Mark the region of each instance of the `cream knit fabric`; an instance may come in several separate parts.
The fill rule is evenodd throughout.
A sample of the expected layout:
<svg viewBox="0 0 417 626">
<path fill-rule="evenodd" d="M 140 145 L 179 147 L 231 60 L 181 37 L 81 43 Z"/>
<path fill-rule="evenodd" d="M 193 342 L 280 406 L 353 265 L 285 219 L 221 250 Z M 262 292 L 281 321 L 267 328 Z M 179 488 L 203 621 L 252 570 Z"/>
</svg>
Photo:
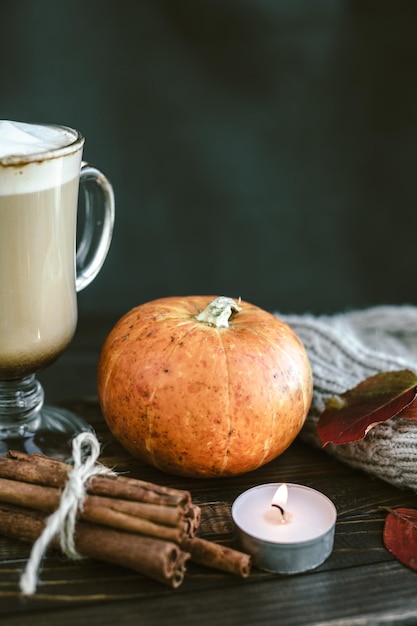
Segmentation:
<svg viewBox="0 0 417 626">
<path fill-rule="evenodd" d="M 321 448 L 321 443 L 316 430 L 319 415 L 329 397 L 353 387 L 367 377 L 383 371 L 406 369 L 417 371 L 417 307 L 407 306 L 380 306 L 360 311 L 355 311 L 331 316 L 291 315 L 276 314 L 294 329 L 307 350 L 313 370 L 314 382 L 314 392 L 311 410 L 300 435 L 303 440 Z M 373 428 L 362 441 L 343 445 L 327 445 L 324 449 L 337 458 L 351 465 L 362 469 L 397 486 L 410 488 L 417 491 L 417 421 L 395 418 Z"/>
</svg>

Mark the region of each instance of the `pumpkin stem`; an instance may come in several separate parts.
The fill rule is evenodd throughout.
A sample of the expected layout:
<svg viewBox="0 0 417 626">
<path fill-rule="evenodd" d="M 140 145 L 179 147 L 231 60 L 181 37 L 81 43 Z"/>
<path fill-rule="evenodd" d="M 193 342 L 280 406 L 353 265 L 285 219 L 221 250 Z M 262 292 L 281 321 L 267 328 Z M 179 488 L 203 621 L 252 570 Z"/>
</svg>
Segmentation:
<svg viewBox="0 0 417 626">
<path fill-rule="evenodd" d="M 229 327 L 229 320 L 233 313 L 234 312 L 238 312 L 242 310 L 232 298 L 221 296 L 212 301 L 204 310 L 195 317 L 198 321 L 203 322 L 218 328 L 225 328 Z"/>
</svg>

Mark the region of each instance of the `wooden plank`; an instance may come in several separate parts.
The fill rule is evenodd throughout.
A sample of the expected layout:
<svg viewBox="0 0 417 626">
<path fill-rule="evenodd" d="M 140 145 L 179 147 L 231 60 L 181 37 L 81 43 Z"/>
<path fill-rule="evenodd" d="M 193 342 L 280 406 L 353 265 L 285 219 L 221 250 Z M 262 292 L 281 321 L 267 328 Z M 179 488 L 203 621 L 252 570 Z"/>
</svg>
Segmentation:
<svg viewBox="0 0 417 626">
<path fill-rule="evenodd" d="M 107 624 L 122 623 L 162 625 L 175 623 L 190 624 L 244 624 L 330 624 L 336 620 L 340 626 L 358 623 L 417 623 L 416 574 L 397 563 L 382 544 L 382 529 L 386 513 L 382 507 L 417 506 L 417 495 L 407 490 L 401 490 L 332 459 L 328 454 L 297 441 L 282 455 L 266 466 L 250 473 L 230 478 L 205 480 L 187 479 L 165 474 L 132 458 L 113 438 L 106 427 L 95 398 L 63 403 L 93 424 L 103 445 L 102 462 L 118 471 L 161 484 L 189 489 L 194 500 L 202 506 L 203 512 L 200 534 L 209 539 L 232 544 L 234 539 L 230 508 L 235 496 L 255 484 L 281 481 L 302 483 L 323 491 L 334 501 L 338 511 L 334 550 L 328 560 L 317 570 L 293 577 L 276 576 L 254 570 L 248 580 L 243 580 L 190 563 L 183 585 L 174 591 L 131 571 L 91 561 L 70 562 L 56 553 L 49 553 L 43 564 L 40 588 L 33 598 L 21 599 L 18 589 L 18 580 L 31 548 L 25 544 L 0 537 L 0 616 L 8 625 L 27 624 L 30 616 L 40 617 L 42 624 Z"/>
<path fill-rule="evenodd" d="M 271 626 L 271 624 L 322 626 L 326 625 L 351 626 L 355 624 L 409 624 L 417 622 L 417 602 L 415 574 L 394 562 L 362 567 L 353 567 L 345 569 L 337 575 L 333 572 L 300 575 L 288 578 L 277 576 L 254 584 L 243 581 L 239 584 L 228 586 L 220 585 L 197 593 L 190 582 L 185 582 L 182 594 L 168 589 L 163 595 L 150 592 L 138 598 L 119 597 L 119 601 L 107 603 L 104 598 L 96 597 L 94 604 L 78 606 L 69 598 L 67 604 L 56 610 L 50 603 L 48 612 L 43 613 L 42 624 L 59 624 L 65 626 L 87 623 L 92 626 L 111 626 L 116 623 L 141 625 L 164 626 L 179 622 L 183 626 L 193 625 L 197 622 L 200 626 L 227 625 Z M 26 626 L 28 617 L 26 612 L 3 615 L 8 626 Z M 31 616 L 35 618 L 40 607 L 31 601 Z"/>
<path fill-rule="evenodd" d="M 52 603 L 57 605 L 90 603 L 98 600 L 115 601 L 122 599 L 145 597 L 150 593 L 165 596 L 166 588 L 126 569 L 114 567 L 88 560 L 81 562 L 71 562 L 53 553 L 44 561 L 41 573 L 41 584 L 35 597 L 26 601 L 26 610 Z M 326 571 L 338 576 L 343 569 L 393 563 L 393 559 L 383 546 L 381 539 L 381 518 L 355 521 L 341 521 L 338 525 L 333 553 L 319 569 L 305 575 L 316 576 Z M 18 544 L 25 547 L 26 555 L 0 564 L 0 614 L 7 613 L 13 608 L 18 608 L 19 603 L 18 580 L 29 552 L 29 546 L 10 541 L 11 546 Z M 240 580 L 228 575 L 193 564 L 189 564 L 185 583 L 175 594 L 186 593 L 190 588 L 204 592 L 226 586 L 240 586 Z M 278 577 L 254 569 L 247 584 L 257 584 L 261 581 L 272 580 Z M 203 531 L 203 536 L 218 538 L 210 523 L 210 532 Z"/>
<path fill-rule="evenodd" d="M 321 475 L 328 477 L 325 482 L 339 504 L 340 511 L 336 529 L 334 552 L 317 571 L 304 574 L 310 581 L 319 581 L 326 571 L 339 581 L 345 569 L 364 568 L 392 565 L 394 561 L 382 544 L 382 530 L 385 513 L 379 508 L 379 502 L 393 506 L 416 505 L 416 496 L 408 492 L 403 492 L 334 461 L 320 451 L 313 450 L 297 442 L 285 454 L 270 465 L 265 473 L 274 474 L 274 467 L 291 468 L 291 472 L 297 474 L 297 467 L 301 467 L 304 474 L 307 466 L 321 466 Z M 22 604 L 17 585 L 20 573 L 29 554 L 29 546 L 1 538 L 0 551 L 2 558 L 0 565 L 0 614 L 9 616 L 13 612 L 30 612 L 43 608 L 94 605 L 99 612 L 101 603 L 140 600 L 152 596 L 166 600 L 173 592 L 156 583 L 129 571 L 90 561 L 74 563 L 52 553 L 45 561 L 41 575 L 42 583 L 35 597 L 27 600 Z M 193 495 L 202 505 L 201 537 L 233 544 L 233 527 L 230 512 L 232 495 L 247 486 L 248 475 L 213 481 L 181 481 L 181 485 L 191 489 Z M 241 594 L 242 581 L 227 575 L 190 564 L 184 585 L 173 593 L 189 596 L 190 590 L 204 594 L 217 594 L 219 589 L 236 587 Z M 290 587 L 291 597 L 296 592 L 300 577 L 288 578 L 275 576 L 254 570 L 249 580 L 245 582 L 245 596 L 252 584 L 260 594 L 259 586 L 261 582 L 275 585 L 277 580 Z M 178 479 L 166 475 L 155 477 L 155 469 L 142 467 L 134 461 L 132 474 L 144 477 L 141 470 L 145 469 L 145 479 L 180 487 Z M 335 481 L 333 470 L 337 466 L 338 477 Z M 262 469 L 256 472 L 265 481 Z M 127 454 L 119 450 L 117 454 L 125 458 Z M 132 460 L 126 459 L 127 465 L 132 465 Z M 113 442 L 113 453 L 117 446 Z"/>
</svg>

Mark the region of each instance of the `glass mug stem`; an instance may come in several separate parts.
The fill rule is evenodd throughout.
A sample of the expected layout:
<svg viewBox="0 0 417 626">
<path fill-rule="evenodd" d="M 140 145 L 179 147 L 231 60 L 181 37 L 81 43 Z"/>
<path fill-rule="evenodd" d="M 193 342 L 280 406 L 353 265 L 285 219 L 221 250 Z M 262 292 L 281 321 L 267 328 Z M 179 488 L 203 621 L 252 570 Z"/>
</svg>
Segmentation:
<svg viewBox="0 0 417 626">
<path fill-rule="evenodd" d="M 12 438 L 32 436 L 38 426 L 39 420 L 39 413 L 42 408 L 44 401 L 44 392 L 42 386 L 33 374 L 18 380 L 4 381 L 0 381 L 0 426 L 2 437 Z"/>
</svg>

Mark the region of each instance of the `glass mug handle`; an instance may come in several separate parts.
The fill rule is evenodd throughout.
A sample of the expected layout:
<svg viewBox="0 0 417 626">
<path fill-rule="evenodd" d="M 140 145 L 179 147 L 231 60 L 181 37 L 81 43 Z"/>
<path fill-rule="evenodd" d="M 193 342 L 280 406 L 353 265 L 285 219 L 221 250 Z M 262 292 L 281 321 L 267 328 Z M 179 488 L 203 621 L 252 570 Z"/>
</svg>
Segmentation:
<svg viewBox="0 0 417 626">
<path fill-rule="evenodd" d="M 76 292 L 81 291 L 91 283 L 100 271 L 108 252 L 112 237 L 115 214 L 114 194 L 113 189 L 109 181 L 99 169 L 82 161 L 80 175 L 80 190 L 83 194 L 84 202 L 84 218 L 81 223 L 76 252 Z"/>
</svg>

